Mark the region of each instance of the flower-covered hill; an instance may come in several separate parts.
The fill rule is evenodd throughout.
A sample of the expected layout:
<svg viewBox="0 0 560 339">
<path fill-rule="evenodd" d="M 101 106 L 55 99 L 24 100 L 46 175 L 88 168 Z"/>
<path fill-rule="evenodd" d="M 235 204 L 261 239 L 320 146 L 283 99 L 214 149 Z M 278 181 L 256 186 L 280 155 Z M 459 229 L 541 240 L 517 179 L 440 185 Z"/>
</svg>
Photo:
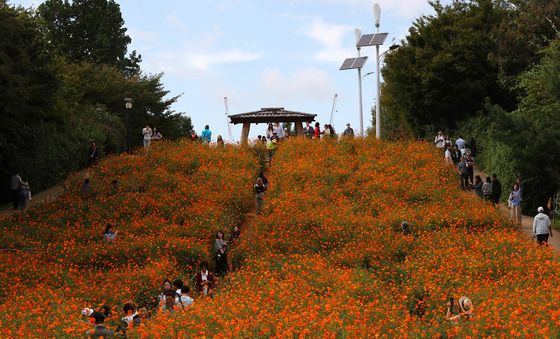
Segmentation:
<svg viewBox="0 0 560 339">
<path fill-rule="evenodd" d="M 135 336 L 182 337 L 192 336 L 229 337 L 446 337 L 558 337 L 560 333 L 560 307 L 555 302 L 560 295 L 560 287 L 555 283 L 560 277 L 560 264 L 549 248 L 537 248 L 502 220 L 494 207 L 457 188 L 456 176 L 453 167 L 446 167 L 430 145 L 410 142 L 384 143 L 369 139 L 344 141 L 336 143 L 295 140 L 282 144 L 275 157 L 269 177 L 271 187 L 266 197 L 264 213 L 253 227 L 243 233 L 234 260 L 243 262 L 243 268 L 230 275 L 228 285 L 214 299 L 199 303 L 186 314 L 158 315 L 149 323 L 130 332 Z M 462 295 L 470 297 L 474 304 L 473 320 L 453 324 L 444 317 L 449 296 L 457 298 Z M 406 220 L 411 226 L 410 234 L 404 233 L 399 225 Z"/>
<path fill-rule="evenodd" d="M 194 265 L 209 258 L 214 234 L 217 229 L 227 230 L 240 223 L 244 215 L 251 207 L 252 198 L 251 185 L 259 166 L 251 151 L 232 147 L 211 148 L 198 144 L 182 142 L 178 143 L 160 143 L 153 145 L 148 154 L 124 155 L 107 159 L 89 172 L 91 190 L 82 190 L 82 177 L 76 174 L 65 193 L 55 201 L 30 210 L 25 214 L 0 220 L 0 247 L 11 251 L 0 251 L 0 325 L 2 336 L 35 338 L 56 337 L 81 337 L 90 326 L 81 319 L 80 310 L 85 307 L 99 307 L 104 304 L 110 305 L 117 313 L 126 301 L 152 304 L 164 278 L 190 278 Z M 103 232 L 107 223 L 113 224 L 118 233 L 115 243 L 103 242 Z M 109 326 L 114 327 L 118 322 L 119 314 L 108 321 Z"/>
</svg>

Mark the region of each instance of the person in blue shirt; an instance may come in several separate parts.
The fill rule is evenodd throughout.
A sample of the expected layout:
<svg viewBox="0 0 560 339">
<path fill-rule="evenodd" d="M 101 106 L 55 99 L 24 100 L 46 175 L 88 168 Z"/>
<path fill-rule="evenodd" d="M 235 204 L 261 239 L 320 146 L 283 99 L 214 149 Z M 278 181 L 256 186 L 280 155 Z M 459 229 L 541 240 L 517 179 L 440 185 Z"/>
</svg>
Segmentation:
<svg viewBox="0 0 560 339">
<path fill-rule="evenodd" d="M 204 130 L 203 130 L 201 134 L 201 138 L 203 142 L 209 144 L 211 141 L 211 137 L 212 133 L 209 128 L 209 125 L 206 125 Z"/>
</svg>

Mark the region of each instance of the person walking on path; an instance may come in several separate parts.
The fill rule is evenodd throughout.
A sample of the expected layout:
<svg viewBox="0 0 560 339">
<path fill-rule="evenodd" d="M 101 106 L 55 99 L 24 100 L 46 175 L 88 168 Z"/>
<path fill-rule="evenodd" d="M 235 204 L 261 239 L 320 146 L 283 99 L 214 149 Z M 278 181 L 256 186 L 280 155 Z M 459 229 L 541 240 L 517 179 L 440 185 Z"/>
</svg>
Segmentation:
<svg viewBox="0 0 560 339">
<path fill-rule="evenodd" d="M 494 204 L 498 204 L 500 201 L 501 196 L 502 192 L 502 186 L 499 180 L 498 179 L 496 174 L 492 174 L 492 194 L 491 199 Z"/>
<path fill-rule="evenodd" d="M 19 206 L 19 192 L 21 187 L 22 179 L 19 173 L 15 173 L 11 178 L 11 183 L 12 201 L 12 205 L 14 210 L 17 210 Z"/>
<path fill-rule="evenodd" d="M 490 201 L 491 200 L 492 192 L 493 194 L 492 187 L 491 179 L 490 177 L 486 177 L 486 181 L 482 186 L 482 191 L 484 200 Z"/>
<path fill-rule="evenodd" d="M 512 190 L 509 195 L 508 200 L 508 205 L 511 209 L 511 220 L 516 226 L 521 227 L 522 223 L 521 204 L 522 200 L 522 196 L 521 191 L 518 184 L 516 182 L 513 186 Z"/>
<path fill-rule="evenodd" d="M 553 236 L 552 231 L 551 222 L 548 216 L 544 212 L 544 207 L 537 207 L 538 214 L 534 217 L 533 226 L 533 237 L 536 238 L 538 245 L 548 245 L 548 238 Z"/>
<path fill-rule="evenodd" d="M 439 131 L 434 140 L 434 143 L 437 148 L 442 149 L 445 147 L 445 138 L 442 131 Z"/>
<path fill-rule="evenodd" d="M 142 129 L 143 139 L 143 145 L 145 149 L 149 148 L 150 145 L 153 132 L 149 125 L 147 125 Z"/>
<path fill-rule="evenodd" d="M 96 164 L 97 162 L 98 152 L 97 145 L 95 141 L 92 141 L 88 153 L 88 167 L 90 167 Z"/>
<path fill-rule="evenodd" d="M 24 179 L 22 179 L 19 192 L 19 203 L 18 205 L 19 209 L 24 210 L 27 208 L 28 201 L 31 200 L 31 192 L 29 183 Z"/>
<path fill-rule="evenodd" d="M 210 125 L 206 125 L 204 130 L 202 131 L 201 136 L 202 142 L 205 144 L 209 144 L 211 141 L 212 132 L 210 131 L 209 126 Z"/>
<path fill-rule="evenodd" d="M 462 156 L 458 165 L 458 170 L 460 177 L 461 182 L 461 186 L 464 190 L 469 188 L 468 177 L 469 175 L 466 161 Z"/>
<path fill-rule="evenodd" d="M 258 177 L 254 186 L 254 188 L 256 196 L 256 214 L 259 215 L 261 211 L 264 198 L 264 194 L 267 189 L 267 188 L 262 179 L 262 178 Z"/>
</svg>

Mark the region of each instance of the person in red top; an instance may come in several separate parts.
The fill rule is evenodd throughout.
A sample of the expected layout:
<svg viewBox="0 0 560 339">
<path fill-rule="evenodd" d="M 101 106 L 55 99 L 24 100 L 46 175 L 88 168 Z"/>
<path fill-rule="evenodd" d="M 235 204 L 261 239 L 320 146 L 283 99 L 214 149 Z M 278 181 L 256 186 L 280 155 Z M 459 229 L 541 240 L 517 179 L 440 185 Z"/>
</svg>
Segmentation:
<svg viewBox="0 0 560 339">
<path fill-rule="evenodd" d="M 205 261 L 200 264 L 200 269 L 196 276 L 196 287 L 199 292 L 203 293 L 204 296 L 212 295 L 212 291 L 214 287 L 215 280 L 213 275 L 208 269 L 208 263 Z"/>
<path fill-rule="evenodd" d="M 314 130 L 314 139 L 319 139 L 321 134 L 320 127 L 320 126 L 319 122 L 316 122 Z"/>
</svg>

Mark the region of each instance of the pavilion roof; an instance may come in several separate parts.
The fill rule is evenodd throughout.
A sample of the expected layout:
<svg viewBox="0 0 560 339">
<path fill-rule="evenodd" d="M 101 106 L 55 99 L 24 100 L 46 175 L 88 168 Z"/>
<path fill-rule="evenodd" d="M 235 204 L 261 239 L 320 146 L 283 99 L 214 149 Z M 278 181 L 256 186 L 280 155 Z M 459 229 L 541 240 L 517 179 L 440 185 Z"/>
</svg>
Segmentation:
<svg viewBox="0 0 560 339">
<path fill-rule="evenodd" d="M 283 122 L 310 122 L 315 120 L 316 114 L 313 114 L 286 110 L 282 107 L 275 108 L 262 108 L 258 111 L 229 115 L 231 123 L 235 124 L 248 122 L 251 123 L 260 123 Z"/>
</svg>

